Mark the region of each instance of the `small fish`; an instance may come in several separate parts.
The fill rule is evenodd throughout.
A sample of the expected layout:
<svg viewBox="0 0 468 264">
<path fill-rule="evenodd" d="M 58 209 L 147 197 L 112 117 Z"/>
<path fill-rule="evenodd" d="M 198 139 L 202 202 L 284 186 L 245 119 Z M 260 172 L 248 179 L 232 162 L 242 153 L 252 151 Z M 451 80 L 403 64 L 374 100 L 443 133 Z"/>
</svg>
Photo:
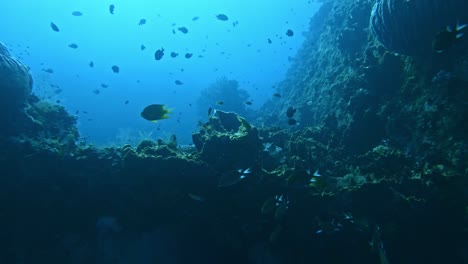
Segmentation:
<svg viewBox="0 0 468 264">
<path fill-rule="evenodd" d="M 272 44 L 272 41 L 269 37 L 267 40 L 268 44 Z"/>
<path fill-rule="evenodd" d="M 119 73 L 120 72 L 120 68 L 119 67 L 114 65 L 114 66 L 111 67 L 113 72 L 115 73 Z"/>
<path fill-rule="evenodd" d="M 279 98 L 281 97 L 281 94 L 279 93 L 274 93 L 273 96 Z"/>
<path fill-rule="evenodd" d="M 141 113 L 141 116 L 145 119 L 150 121 L 155 122 L 158 120 L 166 119 L 169 118 L 169 114 L 171 113 L 172 109 L 170 109 L 166 108 L 166 105 L 156 104 L 152 104 L 146 107 L 145 107 Z"/>
<path fill-rule="evenodd" d="M 81 16 L 84 14 L 82 12 L 78 11 L 73 11 L 72 14 L 74 16 Z"/>
<path fill-rule="evenodd" d="M 140 51 L 141 49 L 142 51 L 146 49 L 146 46 L 142 44 L 140 47 Z"/>
<path fill-rule="evenodd" d="M 447 50 L 456 44 L 464 35 L 465 34 L 461 31 L 468 27 L 468 24 L 466 24 L 460 25 L 458 22 L 457 25 L 453 28 L 449 26 L 447 26 L 445 30 L 438 33 L 435 37 L 432 43 L 433 50 L 437 53 L 441 53 Z"/>
<path fill-rule="evenodd" d="M 216 104 L 221 106 L 225 104 L 224 103 L 223 101 L 217 101 Z"/>
<path fill-rule="evenodd" d="M 179 81 L 181 80 L 176 80 L 175 83 L 177 85 L 183 85 L 183 82 Z"/>
<path fill-rule="evenodd" d="M 189 59 L 190 58 L 194 55 L 191 53 L 186 53 L 185 56 L 185 58 Z"/>
<path fill-rule="evenodd" d="M 288 118 L 292 118 L 296 112 L 296 109 L 292 107 L 288 107 L 287 112 L 286 110 L 286 115 Z"/>
<path fill-rule="evenodd" d="M 288 37 L 292 37 L 294 34 L 294 32 L 290 29 L 289 28 L 286 32 L 286 34 Z"/>
<path fill-rule="evenodd" d="M 126 105 L 129 104 L 129 100 L 127 100 L 123 103 Z"/>
<path fill-rule="evenodd" d="M 154 55 L 156 61 L 157 60 L 161 60 L 164 55 L 164 48 L 160 48 L 162 49 L 157 50 Z"/>
<path fill-rule="evenodd" d="M 192 18 L 192 21 L 196 21 L 200 18 L 197 16 L 196 16 Z"/>
<path fill-rule="evenodd" d="M 58 32 L 60 31 L 57 25 L 52 22 L 50 23 L 50 27 L 51 27 L 53 31 Z"/>
<path fill-rule="evenodd" d="M 90 68 L 94 67 L 94 62 L 92 61 L 89 62 L 89 67 L 92 67 Z"/>
<path fill-rule="evenodd" d="M 317 177 L 321 177 L 322 176 L 319 172 L 319 169 L 318 169 L 314 172 L 313 176 Z"/>
<path fill-rule="evenodd" d="M 298 122 L 294 119 L 290 118 L 289 120 L 288 118 L 288 124 L 292 126 L 292 125 L 296 125 L 297 123 Z"/>
<path fill-rule="evenodd" d="M 178 30 L 184 34 L 187 34 L 188 33 L 188 29 L 185 27 L 179 27 Z"/>
<path fill-rule="evenodd" d="M 208 110 L 208 116 L 210 116 L 213 109 L 211 108 L 213 107 L 209 107 Z M 191 104 L 190 105 L 191 107 Z"/>
<path fill-rule="evenodd" d="M 138 24 L 139 26 L 147 24 L 146 23 L 146 19 L 143 18 L 142 20 L 141 18 Z"/>
<path fill-rule="evenodd" d="M 96 89 L 92 91 L 94 92 L 93 93 L 97 95 L 98 94 L 100 94 L 100 90 Z"/>
<path fill-rule="evenodd" d="M 236 27 L 239 23 L 240 22 L 236 21 L 232 23 L 233 27 Z"/>
<path fill-rule="evenodd" d="M 109 7 L 109 10 L 110 14 L 114 14 L 115 7 L 112 3 Z"/>
<path fill-rule="evenodd" d="M 206 199 L 203 197 L 202 196 L 191 193 L 188 193 L 188 196 L 193 200 L 200 202 L 204 202 Z"/>
<path fill-rule="evenodd" d="M 173 58 L 177 57 L 178 55 L 179 54 L 175 52 L 171 52 L 170 56 Z"/>
<path fill-rule="evenodd" d="M 106 84 L 102 83 L 101 86 L 103 88 L 107 88 L 110 87 Z"/>
<path fill-rule="evenodd" d="M 215 16 L 217 17 L 216 18 L 219 20 L 223 21 L 227 21 L 229 19 L 227 15 L 223 14 L 219 14 Z"/>
<path fill-rule="evenodd" d="M 253 104 L 252 101 L 246 101 L 245 104 L 248 105 L 252 105 Z"/>
<path fill-rule="evenodd" d="M 42 69 L 42 71 L 46 72 L 51 74 L 54 73 L 54 70 L 50 68 L 46 68 L 48 69 Z"/>
<path fill-rule="evenodd" d="M 74 43 L 70 44 L 67 46 L 73 49 L 77 49 L 78 47 L 78 45 Z"/>
</svg>

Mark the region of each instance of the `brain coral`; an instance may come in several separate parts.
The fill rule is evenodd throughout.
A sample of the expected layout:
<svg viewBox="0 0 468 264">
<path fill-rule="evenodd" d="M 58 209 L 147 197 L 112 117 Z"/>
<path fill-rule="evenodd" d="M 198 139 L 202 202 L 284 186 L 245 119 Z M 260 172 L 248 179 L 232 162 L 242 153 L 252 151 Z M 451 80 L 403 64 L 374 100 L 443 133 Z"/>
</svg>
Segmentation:
<svg viewBox="0 0 468 264">
<path fill-rule="evenodd" d="M 394 52 L 409 55 L 419 55 L 431 51 L 432 41 L 437 34 L 448 26 L 455 26 L 458 20 L 461 23 L 468 23 L 468 0 L 377 0 L 373 7 L 370 19 L 370 27 L 373 34 L 380 43 L 388 50 Z"/>
</svg>

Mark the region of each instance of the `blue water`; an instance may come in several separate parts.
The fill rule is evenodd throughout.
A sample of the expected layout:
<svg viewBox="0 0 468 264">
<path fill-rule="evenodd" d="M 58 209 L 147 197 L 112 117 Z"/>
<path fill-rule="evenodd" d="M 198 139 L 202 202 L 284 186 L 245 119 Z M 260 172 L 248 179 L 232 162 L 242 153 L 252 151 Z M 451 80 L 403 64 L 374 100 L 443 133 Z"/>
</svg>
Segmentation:
<svg viewBox="0 0 468 264">
<path fill-rule="evenodd" d="M 24 0 L 2 1 L 0 12 L 0 38 L 24 64 L 30 67 L 34 80 L 33 92 L 43 99 L 60 103 L 72 114 L 77 116 L 81 135 L 89 142 L 100 145 L 122 144 L 128 136 L 150 136 L 154 138 L 165 138 L 174 132 L 181 144 L 191 144 L 191 133 L 197 129 L 197 121 L 206 120 L 207 116 L 200 116 L 196 101 L 201 91 L 219 78 L 225 77 L 239 81 L 241 89 L 247 90 L 253 102 L 252 111 L 258 109 L 275 91 L 272 86 L 284 79 L 290 63 L 288 58 L 294 56 L 304 40 L 303 32 L 307 31 L 309 20 L 319 5 L 307 0 L 282 1 L 260 0 L 231 0 L 227 1 L 189 0 L 148 1 L 143 0 L 119 1 L 76 0 L 72 1 L 44 0 L 38 1 Z M 152 103 L 166 104 L 174 110 L 170 119 L 152 123 L 140 117 L 141 109 Z M 154 60 L 154 51 L 165 48 L 165 55 L 161 61 Z M 227 14 L 229 21 L 216 20 L 216 14 Z M 120 67 L 120 74 L 113 73 L 111 68 L 114 64 Z M 51 21 L 60 28 L 60 32 L 54 32 L 50 26 Z M 176 29 L 183 26 L 188 28 L 188 34 L 184 34 Z M 285 33 L 289 28 L 295 32 L 294 37 L 288 37 Z M 171 51 L 179 52 L 179 56 L 174 59 L 169 56 Z M 183 57 L 186 51 L 194 54 L 190 60 Z M 114 16 L 109 11 L 109 4 L 115 5 Z M 80 11 L 84 16 L 73 16 L 72 11 Z M 137 25 L 143 17 L 147 21 L 145 25 Z M 77 50 L 67 46 L 72 43 L 78 44 Z M 176 86 L 174 80 L 181 80 L 184 85 Z M 52 75 L 42 69 L 54 69 Z M 93 69 L 88 65 L 91 60 L 95 63 Z M 108 84 L 109 88 L 102 88 L 101 83 Z M 142 44 L 146 46 L 146 50 L 139 50 Z M 93 93 L 96 89 L 100 90 L 99 94 Z M 57 93 L 57 85 L 62 91 Z M 269 45 L 268 38 L 273 41 Z"/>
</svg>

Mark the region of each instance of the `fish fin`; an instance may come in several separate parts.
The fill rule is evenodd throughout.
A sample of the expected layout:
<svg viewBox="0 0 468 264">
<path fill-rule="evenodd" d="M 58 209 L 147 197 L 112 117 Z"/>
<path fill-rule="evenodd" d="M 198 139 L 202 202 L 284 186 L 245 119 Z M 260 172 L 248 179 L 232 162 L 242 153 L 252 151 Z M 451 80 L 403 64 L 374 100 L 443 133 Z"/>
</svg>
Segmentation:
<svg viewBox="0 0 468 264">
<path fill-rule="evenodd" d="M 456 35 L 456 39 L 461 39 L 459 38 L 463 37 L 464 33 L 460 33 Z"/>
<path fill-rule="evenodd" d="M 151 122 L 157 123 L 157 120 L 151 120 Z"/>
<path fill-rule="evenodd" d="M 449 32 L 453 32 L 453 30 L 451 26 L 446 26 L 446 31 Z"/>
</svg>

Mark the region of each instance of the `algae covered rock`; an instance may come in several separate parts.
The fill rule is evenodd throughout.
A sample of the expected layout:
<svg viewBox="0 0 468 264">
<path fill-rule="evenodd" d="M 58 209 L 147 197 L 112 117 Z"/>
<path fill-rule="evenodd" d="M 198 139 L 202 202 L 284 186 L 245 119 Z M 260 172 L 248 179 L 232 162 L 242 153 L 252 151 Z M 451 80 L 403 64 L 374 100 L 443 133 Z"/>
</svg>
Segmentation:
<svg viewBox="0 0 468 264">
<path fill-rule="evenodd" d="M 218 110 L 201 128 L 200 132 L 192 134 L 193 141 L 197 149 L 200 153 L 201 159 L 206 162 L 214 165 L 219 168 L 224 168 L 231 169 L 251 166 L 253 162 L 257 159 L 262 147 L 261 142 L 258 136 L 258 130 L 247 122 L 246 120 L 235 113 L 231 112 L 224 112 Z"/>
<path fill-rule="evenodd" d="M 11 56 L 6 47 L 0 42 L 0 96 L 1 100 L 0 107 L 0 118 L 3 120 L 10 120 L 12 115 L 22 109 L 32 91 L 32 78 L 27 67 Z"/>
</svg>

